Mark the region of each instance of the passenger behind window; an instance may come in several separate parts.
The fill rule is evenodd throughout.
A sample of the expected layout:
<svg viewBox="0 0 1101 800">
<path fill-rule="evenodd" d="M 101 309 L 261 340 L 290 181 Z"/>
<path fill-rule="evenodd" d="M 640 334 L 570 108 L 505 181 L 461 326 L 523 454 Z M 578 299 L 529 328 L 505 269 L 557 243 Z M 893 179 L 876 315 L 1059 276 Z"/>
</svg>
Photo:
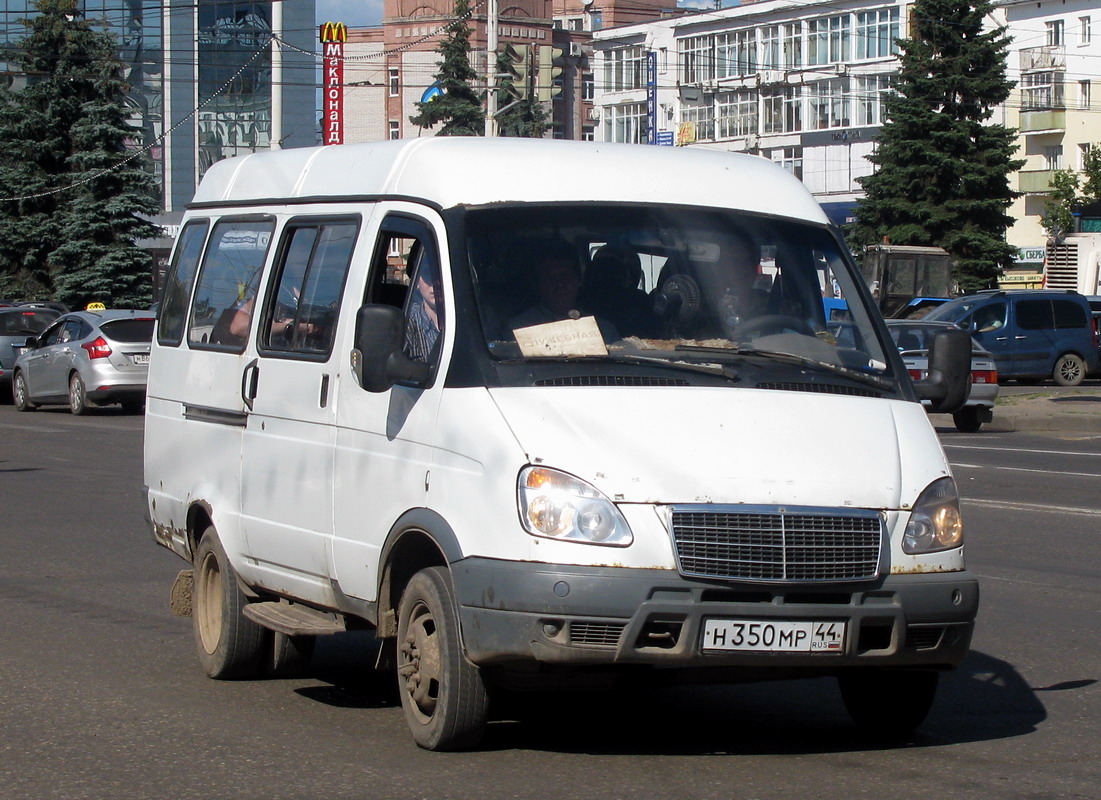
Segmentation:
<svg viewBox="0 0 1101 800">
<path fill-rule="evenodd" d="M 434 360 L 442 323 L 442 296 L 440 276 L 436 261 L 423 246 L 419 246 L 409 261 L 413 289 L 406 315 L 405 338 L 405 353 L 411 359 L 426 363 Z"/>
<path fill-rule="evenodd" d="M 584 275 L 578 297 L 578 304 L 598 317 L 614 324 L 622 336 L 655 337 L 659 331 L 658 319 L 652 308 L 652 303 L 647 293 L 640 288 L 642 280 L 642 269 L 638 253 L 622 246 L 606 244 L 597 251 Z"/>
</svg>

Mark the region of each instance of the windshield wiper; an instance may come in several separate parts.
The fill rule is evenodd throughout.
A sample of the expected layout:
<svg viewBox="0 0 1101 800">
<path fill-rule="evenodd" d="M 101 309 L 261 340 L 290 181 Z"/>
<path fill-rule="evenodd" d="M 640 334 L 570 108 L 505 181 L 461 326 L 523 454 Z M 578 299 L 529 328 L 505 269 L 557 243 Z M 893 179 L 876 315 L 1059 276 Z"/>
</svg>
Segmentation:
<svg viewBox="0 0 1101 800">
<path fill-rule="evenodd" d="M 728 365 L 717 363 L 711 364 L 695 363 L 684 361 L 672 361 L 664 358 L 630 355 L 612 355 L 606 356 L 555 356 L 524 359 L 510 359 L 497 361 L 502 364 L 515 364 L 539 362 L 584 363 L 615 363 L 654 367 L 689 372 L 722 378 L 734 382 L 740 380 L 738 372 Z"/>
<path fill-rule="evenodd" d="M 675 350 L 716 354 L 725 354 L 729 356 L 742 356 L 757 357 L 795 365 L 815 368 L 851 379 L 858 382 L 883 390 L 893 390 L 894 382 L 887 378 L 862 372 L 855 369 L 808 357 L 790 353 L 766 350 L 742 346 L 735 348 L 720 348 L 689 345 L 678 345 Z"/>
</svg>

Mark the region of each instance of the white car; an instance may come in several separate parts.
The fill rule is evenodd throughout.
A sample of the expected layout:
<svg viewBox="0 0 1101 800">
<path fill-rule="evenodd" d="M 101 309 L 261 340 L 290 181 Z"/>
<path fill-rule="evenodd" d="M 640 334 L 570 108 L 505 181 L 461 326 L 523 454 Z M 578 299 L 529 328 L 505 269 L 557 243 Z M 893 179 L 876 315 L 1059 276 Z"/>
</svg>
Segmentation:
<svg viewBox="0 0 1101 800">
<path fill-rule="evenodd" d="M 984 349 L 972 339 L 971 391 L 964 406 L 952 414 L 955 427 L 961 432 L 977 432 L 985 422 L 991 421 L 993 408 L 998 394 L 998 376 L 993 355 Z M 924 380 L 928 370 L 928 343 L 937 332 L 958 328 L 952 323 L 904 320 L 887 320 L 888 329 L 913 380 Z"/>
</svg>

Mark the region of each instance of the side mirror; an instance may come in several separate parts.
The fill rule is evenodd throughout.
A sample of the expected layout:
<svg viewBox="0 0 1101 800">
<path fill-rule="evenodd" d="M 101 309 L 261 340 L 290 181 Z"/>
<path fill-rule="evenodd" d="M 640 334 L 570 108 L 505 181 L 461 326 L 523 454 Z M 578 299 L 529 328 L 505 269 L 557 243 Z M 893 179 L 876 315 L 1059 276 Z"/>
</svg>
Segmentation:
<svg viewBox="0 0 1101 800">
<path fill-rule="evenodd" d="M 40 345 L 38 337 L 34 336 L 29 336 L 26 340 L 24 346 L 28 349 L 37 349 Z"/>
<path fill-rule="evenodd" d="M 431 375 L 431 365 L 409 359 L 404 352 L 404 317 L 401 309 L 393 306 L 368 304 L 361 307 L 357 313 L 352 364 L 357 380 L 365 390 L 376 393 L 385 392 L 398 383 L 407 383 L 423 384 Z"/>
<path fill-rule="evenodd" d="M 920 398 L 931 402 L 929 413 L 952 413 L 962 408 L 970 393 L 972 344 L 969 334 L 962 330 L 947 330 L 936 334 L 931 342 L 928 353 L 928 371 L 926 379 L 915 382 L 915 388 Z"/>
</svg>

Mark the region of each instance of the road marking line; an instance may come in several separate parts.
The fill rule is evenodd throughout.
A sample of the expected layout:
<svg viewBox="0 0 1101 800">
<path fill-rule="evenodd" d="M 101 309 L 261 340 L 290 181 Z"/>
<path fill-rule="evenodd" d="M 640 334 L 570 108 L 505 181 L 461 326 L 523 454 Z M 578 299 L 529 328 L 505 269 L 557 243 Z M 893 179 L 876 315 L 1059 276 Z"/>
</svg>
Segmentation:
<svg viewBox="0 0 1101 800">
<path fill-rule="evenodd" d="M 1091 516 L 1095 517 L 1101 514 L 1101 509 L 1075 508 L 1005 501 L 968 498 L 962 498 L 961 502 L 965 505 L 971 504 L 993 508 L 999 508 L 1011 510 L 1036 511 L 1052 513 L 1060 513 Z"/>
<path fill-rule="evenodd" d="M 952 467 L 979 469 L 991 469 L 1007 471 L 1014 471 L 1078 477 L 1095 478 L 1101 477 L 1095 473 L 1087 473 L 1047 470 L 1000 466 L 976 465 L 951 462 Z"/>
<path fill-rule="evenodd" d="M 946 443 L 942 445 L 945 449 L 958 449 L 988 451 L 1013 452 L 1036 454 L 1047 454 L 1076 456 L 1097 457 L 1101 457 L 1101 453 L 1093 453 L 1073 451 L 1036 450 L 1024 448 L 994 447 L 948 444 Z"/>
</svg>

